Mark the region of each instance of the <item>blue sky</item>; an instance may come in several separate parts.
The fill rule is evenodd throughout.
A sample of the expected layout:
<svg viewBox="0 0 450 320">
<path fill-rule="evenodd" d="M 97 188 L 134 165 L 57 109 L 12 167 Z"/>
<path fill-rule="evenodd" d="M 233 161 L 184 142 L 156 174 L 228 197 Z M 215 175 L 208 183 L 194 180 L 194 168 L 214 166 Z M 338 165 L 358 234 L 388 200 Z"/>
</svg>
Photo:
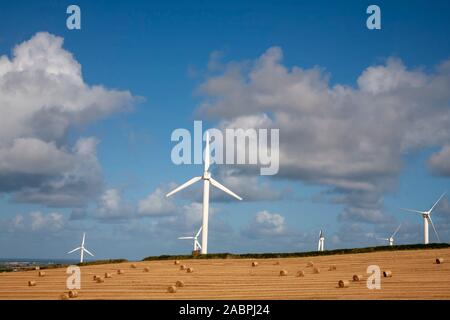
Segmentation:
<svg viewBox="0 0 450 320">
<path fill-rule="evenodd" d="M 166 192 L 172 183 L 180 183 L 201 172 L 201 166 L 174 166 L 170 160 L 171 132 L 177 128 L 193 129 L 193 120 L 205 120 L 204 127 L 218 127 L 225 121 L 233 122 L 246 116 L 260 117 L 263 113 L 271 117 L 272 126 L 279 128 L 282 153 L 279 175 L 272 177 L 253 176 L 245 170 L 238 175 L 258 185 L 246 194 L 249 201 L 237 203 L 230 201 L 213 202 L 214 213 L 211 222 L 210 251 L 250 252 L 314 250 L 319 229 L 325 230 L 327 248 L 363 246 L 379 243 L 373 237 L 388 233 L 403 221 L 398 243 L 419 243 L 422 238 L 420 218 L 401 213 L 399 207 L 428 208 L 449 186 L 449 125 L 448 68 L 441 67 L 450 57 L 450 42 L 448 38 L 450 4 L 446 1 L 378 1 L 382 15 L 382 30 L 368 30 L 365 25 L 368 1 L 229 1 L 225 2 L 143 1 L 77 1 L 82 13 L 82 30 L 68 30 L 65 25 L 67 1 L 15 1 L 0 3 L 0 55 L 14 61 L 13 48 L 31 39 L 30 47 L 45 43 L 57 43 L 55 36 L 65 40 L 54 57 L 69 51 L 81 68 L 83 85 L 87 86 L 102 85 L 110 95 L 113 89 L 121 93 L 112 101 L 103 100 L 105 113 L 90 107 L 96 116 L 80 123 L 71 113 L 49 123 L 49 113 L 43 113 L 42 127 L 31 130 L 3 131 L 0 157 L 10 157 L 12 145 L 20 138 L 37 138 L 67 153 L 63 159 L 75 157 L 74 147 L 80 138 L 94 138 L 99 142 L 89 156 L 93 163 L 76 170 L 86 195 L 76 203 L 50 201 L 41 194 L 51 195 L 48 185 L 75 170 L 68 165 L 36 178 L 35 166 L 25 169 L 19 164 L 0 173 L 0 179 L 18 181 L 18 187 L 0 183 L 0 257 L 60 258 L 77 243 L 83 231 L 88 233 L 88 247 L 100 258 L 122 257 L 135 259 L 151 255 L 190 252 L 190 244 L 175 239 L 197 229 L 196 204 L 189 193 L 178 196 L 160 212 L 151 208 L 147 214 L 139 214 L 139 203 L 148 196 Z M 244 105 L 255 91 L 273 97 L 285 96 L 285 86 L 292 86 L 294 107 L 286 107 L 291 100 L 251 106 Z M 449 203 L 444 199 L 434 219 L 442 241 L 450 240 Z M 14 90 L 37 85 L 31 77 L 1 88 L 3 93 L 2 118 L 6 119 L 13 107 L 7 105 Z M 227 87 L 211 89 L 212 80 L 232 81 L 242 93 L 238 96 Z M 41 107 L 29 92 L 26 103 L 30 114 Z M 43 127 L 64 126 L 63 133 L 43 133 Z M 251 74 L 265 75 L 272 86 L 263 89 L 263 79 L 252 79 Z M 227 168 L 215 168 L 217 175 L 233 179 Z M 228 106 L 232 97 L 242 103 L 240 110 Z M 58 198 L 76 188 L 63 186 L 58 192 Z M 115 200 L 116 209 L 108 208 L 101 199 Z M 303 126 L 302 119 L 317 120 L 317 126 Z M 11 81 L 0 65 L 1 81 Z M 271 64 L 288 70 L 272 78 L 277 71 Z M 311 134 L 312 139 L 294 139 L 299 134 Z M 205 111 L 199 106 L 211 101 L 211 110 Z M 324 156 L 328 161 L 321 167 L 315 166 Z M 231 73 L 237 65 L 242 79 Z M 315 141 L 316 135 L 325 132 L 323 141 Z M 81 213 L 77 219 L 69 218 L 74 210 Z M 58 96 L 55 105 L 68 103 Z M 310 106 L 325 111 L 310 113 Z M 336 87 L 344 87 L 351 93 L 342 93 Z M 36 38 L 37 32 L 45 32 L 44 38 Z M 93 180 L 89 168 L 99 175 Z M 331 110 L 339 103 L 339 114 Z M 351 141 L 362 141 L 357 149 Z M 400 120 L 392 121 L 390 111 Z M 359 189 L 368 180 L 368 189 Z M 376 113 L 372 113 L 373 108 L 384 108 Z M 233 185 L 237 194 L 240 185 Z M 225 117 L 223 107 L 230 111 Z"/>
</svg>

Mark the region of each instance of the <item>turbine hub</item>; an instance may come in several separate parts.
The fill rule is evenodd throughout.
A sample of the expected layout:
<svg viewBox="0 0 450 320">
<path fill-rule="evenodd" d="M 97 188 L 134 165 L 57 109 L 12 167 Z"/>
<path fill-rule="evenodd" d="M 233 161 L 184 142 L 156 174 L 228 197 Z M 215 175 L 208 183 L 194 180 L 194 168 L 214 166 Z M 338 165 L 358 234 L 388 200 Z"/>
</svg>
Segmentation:
<svg viewBox="0 0 450 320">
<path fill-rule="evenodd" d="M 209 180 L 211 178 L 211 174 L 209 172 L 205 171 L 202 178 L 204 180 Z"/>
</svg>

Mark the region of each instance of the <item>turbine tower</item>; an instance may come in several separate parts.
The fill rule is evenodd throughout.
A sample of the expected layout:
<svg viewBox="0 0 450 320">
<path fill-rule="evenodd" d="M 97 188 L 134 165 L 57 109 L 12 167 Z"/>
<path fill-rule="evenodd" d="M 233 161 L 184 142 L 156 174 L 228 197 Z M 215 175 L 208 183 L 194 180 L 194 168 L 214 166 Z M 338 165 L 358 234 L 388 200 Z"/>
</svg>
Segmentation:
<svg viewBox="0 0 450 320">
<path fill-rule="evenodd" d="M 84 247 L 85 239 L 85 237 L 86 233 L 83 233 L 82 241 L 81 246 L 74 249 L 68 252 L 67 254 L 70 254 L 76 251 L 80 250 L 80 263 L 83 263 L 84 256 L 84 252 L 85 252 L 92 256 L 92 257 L 95 256 Z"/>
<path fill-rule="evenodd" d="M 203 208 L 202 235 L 201 254 L 207 254 L 208 238 L 208 229 L 209 207 L 209 190 L 210 184 L 215 187 L 221 190 L 239 200 L 243 199 L 237 195 L 233 192 L 212 178 L 209 171 L 210 159 L 209 136 L 209 132 L 206 132 L 206 146 L 204 156 L 204 171 L 202 176 L 198 176 L 191 179 L 167 194 L 166 197 L 168 197 L 176 193 L 201 180 L 203 180 Z"/>
<path fill-rule="evenodd" d="M 393 246 L 394 244 L 394 237 L 397 233 L 399 230 L 401 226 L 401 224 L 400 224 L 392 235 L 388 238 L 376 238 L 380 240 L 388 241 L 389 245 L 389 246 Z"/>
<path fill-rule="evenodd" d="M 179 239 L 186 240 L 190 239 L 189 240 L 193 239 L 194 240 L 193 245 L 193 251 L 199 251 L 197 250 L 202 248 L 202 247 L 198 241 L 198 237 L 200 234 L 202 230 L 202 227 L 200 227 L 200 228 L 195 236 L 181 237 L 177 238 Z"/>
<path fill-rule="evenodd" d="M 429 229 L 428 222 L 430 222 L 436 235 L 439 242 L 440 242 L 440 239 L 435 227 L 431 218 L 431 214 L 433 210 L 435 207 L 444 196 L 446 193 L 445 191 L 441 196 L 428 211 L 421 211 L 409 209 L 401 209 L 403 210 L 415 213 L 418 213 L 422 215 L 424 224 L 424 244 L 428 244 L 429 242 Z"/>
<path fill-rule="evenodd" d="M 322 230 L 320 230 L 319 237 L 318 247 L 318 251 L 320 252 L 324 251 L 324 240 L 325 240 Z"/>
</svg>

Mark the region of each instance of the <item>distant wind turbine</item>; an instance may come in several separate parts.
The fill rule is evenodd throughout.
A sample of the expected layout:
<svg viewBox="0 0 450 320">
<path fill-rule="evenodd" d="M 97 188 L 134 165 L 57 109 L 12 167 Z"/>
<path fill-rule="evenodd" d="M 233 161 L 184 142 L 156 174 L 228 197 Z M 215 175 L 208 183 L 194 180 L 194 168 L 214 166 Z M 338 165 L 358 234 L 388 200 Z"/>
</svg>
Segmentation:
<svg viewBox="0 0 450 320">
<path fill-rule="evenodd" d="M 176 193 L 201 180 L 203 180 L 203 208 L 202 235 L 201 254 L 207 254 L 208 238 L 208 229 L 209 207 L 209 190 L 210 184 L 219 189 L 239 200 L 242 200 L 242 198 L 212 178 L 210 173 L 208 172 L 210 164 L 209 132 L 206 132 L 206 145 L 204 159 L 204 169 L 203 176 L 198 176 L 191 179 L 167 194 L 166 197 L 168 197 Z"/>
<path fill-rule="evenodd" d="M 76 251 L 80 250 L 80 263 L 83 263 L 84 256 L 84 252 L 85 252 L 92 256 L 92 257 L 95 256 L 84 247 L 85 239 L 85 237 L 86 233 L 83 233 L 83 236 L 81 246 L 74 249 L 68 252 L 67 254 L 70 254 Z"/>
<path fill-rule="evenodd" d="M 324 240 L 325 240 L 322 230 L 320 230 L 319 237 L 318 247 L 318 251 L 320 252 L 324 251 Z"/>
<path fill-rule="evenodd" d="M 435 207 L 444 196 L 446 193 L 445 191 L 441 196 L 428 211 L 421 211 L 409 209 L 406 209 L 402 208 L 402 210 L 409 211 L 409 212 L 418 213 L 422 215 L 424 224 L 424 244 L 428 244 L 429 242 L 429 231 L 428 222 L 430 222 L 436 235 L 439 242 L 440 242 L 440 239 L 435 227 L 431 218 L 431 214 L 433 210 Z"/>
<path fill-rule="evenodd" d="M 202 230 L 202 228 L 201 226 L 196 235 L 192 236 L 184 237 L 180 237 L 177 239 L 188 240 L 194 240 L 193 243 L 193 251 L 197 251 L 202 248 L 199 242 L 198 241 L 198 237 L 200 234 Z"/>
<path fill-rule="evenodd" d="M 400 224 L 392 235 L 388 238 L 377 238 L 377 239 L 385 241 L 388 241 L 389 245 L 389 246 L 393 246 L 394 244 L 394 237 L 397 233 L 399 230 L 401 226 L 401 224 Z"/>
</svg>

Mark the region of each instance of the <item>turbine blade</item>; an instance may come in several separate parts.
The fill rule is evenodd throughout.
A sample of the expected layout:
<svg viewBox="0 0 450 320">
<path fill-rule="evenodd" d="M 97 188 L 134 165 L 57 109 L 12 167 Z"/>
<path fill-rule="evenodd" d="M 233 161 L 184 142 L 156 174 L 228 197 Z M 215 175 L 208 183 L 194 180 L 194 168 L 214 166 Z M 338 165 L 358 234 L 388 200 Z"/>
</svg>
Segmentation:
<svg viewBox="0 0 450 320">
<path fill-rule="evenodd" d="M 433 222 L 430 216 L 428 216 L 428 220 L 429 220 L 436 235 L 439 242 L 440 242 L 440 239 L 435 227 Z"/>
<path fill-rule="evenodd" d="M 207 172 L 209 168 L 210 164 L 210 154 L 209 137 L 209 133 L 207 130 L 206 135 L 206 145 L 204 153 L 204 171 Z"/>
<path fill-rule="evenodd" d="M 426 214 L 427 212 L 415 210 L 411 209 L 401 208 L 399 209 L 410 212 L 418 213 L 422 214 Z"/>
<path fill-rule="evenodd" d="M 83 249 L 84 251 L 93 257 L 94 257 L 94 255 L 86 249 L 84 247 Z"/>
<path fill-rule="evenodd" d="M 401 226 L 401 224 L 400 224 L 392 235 L 391 237 L 393 238 L 399 230 Z"/>
<path fill-rule="evenodd" d="M 84 247 L 85 239 L 85 235 L 87 234 L 83 233 L 83 235 L 81 247 Z"/>
<path fill-rule="evenodd" d="M 196 239 L 200 234 L 202 230 L 202 225 L 195 236 Z"/>
<path fill-rule="evenodd" d="M 429 211 L 429 213 L 430 215 L 432 211 L 439 202 L 444 196 L 446 193 L 447 192 L 444 192 L 432 207 Z"/>
<path fill-rule="evenodd" d="M 179 237 L 178 239 L 186 240 L 187 239 L 194 239 L 194 237 Z"/>
<path fill-rule="evenodd" d="M 74 249 L 66 253 L 69 254 L 81 249 L 81 247 L 78 247 Z"/>
<path fill-rule="evenodd" d="M 198 248 L 201 249 L 202 248 L 199 242 L 197 241 L 199 240 L 195 240 Z"/>
<path fill-rule="evenodd" d="M 195 183 L 200 180 L 201 180 L 202 177 L 198 176 L 200 177 L 195 177 L 186 182 L 178 187 L 167 194 L 166 193 L 166 197 L 168 197 L 187 187 Z"/>
<path fill-rule="evenodd" d="M 242 200 L 242 198 L 221 184 L 217 181 L 212 178 L 210 178 L 210 181 L 212 185 L 230 195 L 239 200 Z"/>
</svg>

